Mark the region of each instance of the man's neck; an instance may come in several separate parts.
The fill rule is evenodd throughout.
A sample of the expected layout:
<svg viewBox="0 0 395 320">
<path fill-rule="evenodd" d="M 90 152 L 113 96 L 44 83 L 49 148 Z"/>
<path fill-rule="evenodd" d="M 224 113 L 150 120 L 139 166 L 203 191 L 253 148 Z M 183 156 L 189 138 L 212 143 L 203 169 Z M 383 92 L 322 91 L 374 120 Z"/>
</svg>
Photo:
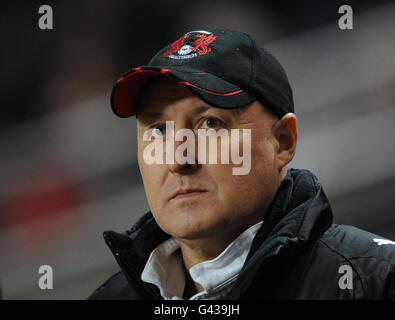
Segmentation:
<svg viewBox="0 0 395 320">
<path fill-rule="evenodd" d="M 187 271 L 193 266 L 201 262 L 211 260 L 218 256 L 222 252 L 226 249 L 226 248 L 242 231 L 223 237 L 214 236 L 209 238 L 199 239 L 179 239 L 182 253 L 183 260 Z"/>
<path fill-rule="evenodd" d="M 195 239 L 179 239 L 184 264 L 184 268 L 186 279 L 186 285 L 184 293 L 184 297 L 190 297 L 197 293 L 204 291 L 204 289 L 198 282 L 194 282 L 189 272 L 190 268 L 195 265 L 202 262 L 212 260 L 221 254 L 241 233 L 247 229 L 251 225 L 247 225 L 227 233 L 218 233 L 209 238 Z"/>
<path fill-rule="evenodd" d="M 183 299 L 188 299 L 199 292 L 203 292 L 204 288 L 198 283 L 194 282 L 188 270 L 193 266 L 201 262 L 211 260 L 218 256 L 224 249 L 225 251 L 226 246 L 213 246 L 213 242 L 206 246 L 202 246 L 202 242 L 198 247 L 196 242 L 194 240 L 193 242 L 180 240 L 181 251 L 184 263 L 184 270 L 186 283 L 183 295 Z M 203 251 L 202 248 L 207 248 Z"/>
</svg>

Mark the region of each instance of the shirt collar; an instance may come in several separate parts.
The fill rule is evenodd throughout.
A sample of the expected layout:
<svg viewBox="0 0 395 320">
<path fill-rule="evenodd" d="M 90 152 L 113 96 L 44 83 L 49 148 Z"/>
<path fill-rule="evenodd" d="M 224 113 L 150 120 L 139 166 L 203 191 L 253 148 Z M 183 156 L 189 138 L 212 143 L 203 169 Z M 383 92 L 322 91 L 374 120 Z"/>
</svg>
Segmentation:
<svg viewBox="0 0 395 320">
<path fill-rule="evenodd" d="M 193 280 L 201 285 L 205 291 L 197 294 L 190 299 L 209 292 L 225 282 L 238 275 L 243 266 L 256 234 L 263 222 L 263 220 L 247 229 L 234 240 L 222 253 L 212 260 L 202 262 L 190 267 L 189 272 Z M 161 294 L 164 299 L 181 299 L 185 286 L 185 280 L 184 267 L 178 239 L 172 237 L 162 243 L 152 251 L 146 264 L 141 276 L 142 281 L 156 285 L 159 289 Z"/>
</svg>

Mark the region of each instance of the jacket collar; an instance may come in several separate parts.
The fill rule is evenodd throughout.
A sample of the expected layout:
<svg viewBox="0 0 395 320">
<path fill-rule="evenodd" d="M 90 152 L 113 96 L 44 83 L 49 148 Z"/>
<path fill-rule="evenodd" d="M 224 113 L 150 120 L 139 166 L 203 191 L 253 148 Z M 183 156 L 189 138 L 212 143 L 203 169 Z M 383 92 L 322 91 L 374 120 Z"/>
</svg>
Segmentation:
<svg viewBox="0 0 395 320">
<path fill-rule="evenodd" d="M 289 259 L 315 240 L 330 227 L 333 218 L 331 208 L 319 181 L 309 170 L 289 169 L 278 190 L 265 217 L 265 222 L 255 237 L 247 259 L 239 276 L 237 288 L 229 298 L 238 298 L 245 292 L 252 283 L 254 276 L 265 259 L 279 257 L 283 259 Z M 141 295 L 152 299 L 152 295 L 160 299 L 160 293 L 155 286 L 142 283 L 140 277 L 151 252 L 161 243 L 171 237 L 162 231 L 156 223 L 151 213 L 147 212 L 129 231 L 121 234 L 111 231 L 104 231 L 104 237 L 125 275 L 135 288 L 140 289 Z"/>
<path fill-rule="evenodd" d="M 249 255 L 249 259 L 256 252 L 258 248 L 263 246 L 277 238 L 286 244 L 290 242 L 300 245 L 306 244 L 312 242 L 318 238 L 321 234 L 327 230 L 332 223 L 333 217 L 331 208 L 328 200 L 319 181 L 314 174 L 307 170 L 301 169 L 289 169 L 278 190 L 265 217 L 265 226 L 258 232 Z"/>
<path fill-rule="evenodd" d="M 258 272 L 267 284 L 271 283 L 278 269 L 291 265 L 292 259 L 298 255 L 322 235 L 332 225 L 333 219 L 332 211 L 328 200 L 318 179 L 309 170 L 289 169 L 278 190 L 265 217 L 265 223 L 254 239 L 251 249 L 234 290 L 229 294 L 229 299 L 237 299 L 246 294 L 249 288 L 254 286 L 253 282 Z"/>
<path fill-rule="evenodd" d="M 189 272 L 193 281 L 197 282 L 203 287 L 204 291 L 194 295 L 191 299 L 203 296 L 219 290 L 221 287 L 228 286 L 236 278 L 242 267 L 246 259 L 255 235 L 264 221 L 262 221 L 244 230 L 234 241 L 231 242 L 225 250 L 214 259 L 196 264 L 189 269 Z M 156 285 L 160 290 L 161 296 L 167 299 L 182 299 L 185 286 L 184 262 L 183 264 L 179 240 L 173 237 L 162 243 L 152 251 L 140 278 L 144 281 Z"/>
</svg>

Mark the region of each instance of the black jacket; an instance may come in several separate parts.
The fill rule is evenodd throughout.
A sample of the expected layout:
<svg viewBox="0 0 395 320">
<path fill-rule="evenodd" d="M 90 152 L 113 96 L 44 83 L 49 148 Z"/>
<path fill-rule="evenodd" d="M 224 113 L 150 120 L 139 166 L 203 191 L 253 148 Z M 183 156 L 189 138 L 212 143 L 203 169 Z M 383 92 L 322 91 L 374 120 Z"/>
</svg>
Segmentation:
<svg viewBox="0 0 395 320">
<path fill-rule="evenodd" d="M 223 299 L 395 299 L 395 245 L 391 243 L 383 244 L 376 239 L 383 239 L 378 236 L 351 226 L 337 225 L 332 223 L 332 213 L 331 208 L 320 183 L 314 175 L 306 170 L 289 169 L 273 201 L 262 226 L 255 237 L 247 259 L 232 290 Z M 110 231 L 104 232 L 104 237 L 122 270 L 110 278 L 91 295 L 88 299 L 162 299 L 156 286 L 142 281 L 140 277 L 151 251 L 169 237 L 157 225 L 151 213 L 146 213 L 130 230 L 122 234 Z"/>
</svg>

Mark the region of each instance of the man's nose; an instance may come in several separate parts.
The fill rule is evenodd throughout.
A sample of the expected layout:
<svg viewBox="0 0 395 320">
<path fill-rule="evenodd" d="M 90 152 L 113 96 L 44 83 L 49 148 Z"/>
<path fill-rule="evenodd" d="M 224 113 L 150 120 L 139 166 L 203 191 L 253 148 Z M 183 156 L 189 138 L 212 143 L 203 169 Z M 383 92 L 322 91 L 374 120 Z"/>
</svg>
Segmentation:
<svg viewBox="0 0 395 320">
<path fill-rule="evenodd" d="M 174 144 L 166 147 L 166 152 L 172 152 L 173 156 L 171 160 L 167 165 L 170 172 L 175 174 L 179 174 L 186 175 L 191 174 L 195 172 L 199 169 L 200 165 L 198 164 L 197 153 L 197 141 L 196 137 L 191 135 L 189 138 L 185 137 L 184 136 L 183 141 L 175 141 L 177 140 L 170 141 L 166 141 L 167 144 L 170 143 Z M 194 150 L 194 152 L 190 151 Z"/>
</svg>

